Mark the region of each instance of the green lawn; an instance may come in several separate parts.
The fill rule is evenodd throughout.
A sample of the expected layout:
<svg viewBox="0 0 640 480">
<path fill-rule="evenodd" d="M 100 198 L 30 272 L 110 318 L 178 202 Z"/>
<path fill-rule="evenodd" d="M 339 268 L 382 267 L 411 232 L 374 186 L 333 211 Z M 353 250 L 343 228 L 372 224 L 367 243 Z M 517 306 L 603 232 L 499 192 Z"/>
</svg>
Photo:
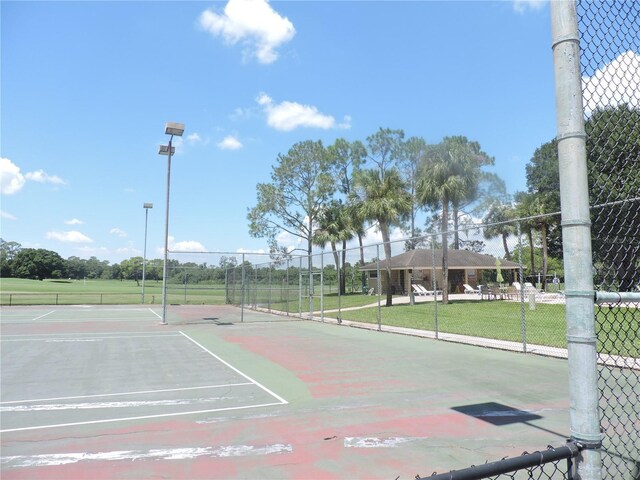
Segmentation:
<svg viewBox="0 0 640 480">
<path fill-rule="evenodd" d="M 521 342 L 523 338 L 523 325 L 520 304 L 515 302 L 491 301 L 472 301 L 464 300 L 445 305 L 438 303 L 437 310 L 438 331 L 442 332 Z M 535 310 L 529 310 L 528 305 L 525 306 L 525 323 L 527 343 L 566 348 L 565 305 L 547 305 L 537 304 Z M 382 324 L 435 331 L 435 309 L 434 304 L 430 302 L 414 305 L 399 305 L 381 309 L 381 320 Z M 343 319 L 377 324 L 377 308 L 358 309 L 341 313 Z"/>
<path fill-rule="evenodd" d="M 48 280 L 42 281 L 22 279 L 2 278 L 0 282 L 0 301 L 1 305 L 72 304 L 140 304 L 142 299 L 142 285 L 133 281 L 103 280 Z M 187 285 L 186 291 L 183 285 L 169 283 L 167 290 L 167 303 L 176 303 L 219 304 L 224 303 L 224 285 Z M 162 281 L 146 281 L 145 286 L 145 304 L 162 304 Z"/>
<path fill-rule="evenodd" d="M 515 302 L 491 301 L 455 301 L 447 305 L 437 304 L 438 332 L 450 333 L 521 342 L 523 338 L 523 324 L 520 304 Z M 596 315 L 598 343 L 598 351 L 602 353 L 635 357 L 640 357 L 640 310 L 632 308 L 604 308 Z M 524 324 L 527 343 L 562 348 L 567 348 L 566 334 L 565 305 L 547 304 L 537 303 L 535 310 L 530 310 L 527 303 L 524 310 Z M 435 305 L 430 302 L 412 306 L 408 305 L 399 305 L 381 308 L 381 323 L 387 325 L 435 331 Z M 370 323 L 378 323 L 378 309 L 374 307 L 341 312 L 341 319 Z"/>
<path fill-rule="evenodd" d="M 338 309 L 338 305 L 342 308 L 358 307 L 375 304 L 378 300 L 378 296 L 370 296 L 359 293 L 351 293 L 338 297 L 337 293 L 327 294 L 321 299 L 317 290 L 317 294 L 313 299 L 313 311 L 319 314 L 322 300 L 322 307 L 325 311 Z M 259 303 L 263 306 L 270 304 L 272 309 L 276 310 L 287 311 L 287 304 L 284 300 L 286 297 L 286 293 L 281 293 L 273 290 L 270 303 L 268 297 L 263 294 L 258 296 Z M 299 303 L 299 298 L 297 289 L 293 290 L 289 290 L 289 298 L 288 307 L 290 312 L 298 312 L 300 308 Z M 301 306 L 303 312 L 309 312 L 309 300 L 308 296 L 303 296 Z M 385 298 L 380 300 L 384 304 Z M 251 297 L 252 302 L 254 297 Z"/>
</svg>

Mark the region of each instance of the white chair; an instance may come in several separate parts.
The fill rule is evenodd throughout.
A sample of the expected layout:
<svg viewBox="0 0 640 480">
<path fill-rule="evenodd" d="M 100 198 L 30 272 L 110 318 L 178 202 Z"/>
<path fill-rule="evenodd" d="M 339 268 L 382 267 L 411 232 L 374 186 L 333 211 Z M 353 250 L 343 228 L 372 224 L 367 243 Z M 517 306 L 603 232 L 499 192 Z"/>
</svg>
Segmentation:
<svg viewBox="0 0 640 480">
<path fill-rule="evenodd" d="M 426 287 L 422 286 L 423 285 L 418 285 L 418 288 L 422 291 L 424 295 L 431 296 L 438 295 L 442 293 L 440 290 L 433 291 L 431 290 L 427 290 Z"/>
<path fill-rule="evenodd" d="M 414 294 L 420 296 L 424 296 L 428 295 L 426 289 L 420 285 L 416 284 L 412 284 L 412 288 L 414 292 Z"/>
<path fill-rule="evenodd" d="M 475 289 L 468 284 L 463 284 L 465 294 L 480 294 L 480 288 L 476 289 Z"/>
</svg>

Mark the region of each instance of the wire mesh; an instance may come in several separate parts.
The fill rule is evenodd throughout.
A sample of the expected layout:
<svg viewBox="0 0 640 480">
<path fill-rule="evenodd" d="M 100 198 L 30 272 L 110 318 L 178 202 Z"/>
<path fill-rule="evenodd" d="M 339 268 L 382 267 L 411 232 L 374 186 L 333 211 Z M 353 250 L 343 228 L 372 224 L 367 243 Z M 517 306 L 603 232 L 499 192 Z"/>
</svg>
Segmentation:
<svg viewBox="0 0 640 480">
<path fill-rule="evenodd" d="M 593 210 L 592 220 L 593 248 L 596 271 L 596 283 L 602 290 L 633 291 L 640 281 L 640 234 L 640 103 L 640 3 L 633 0 L 610 0 L 606 1 L 581 1 L 578 5 L 579 25 L 582 55 L 583 91 L 586 118 L 587 154 L 589 164 L 591 205 L 609 204 Z"/>
<path fill-rule="evenodd" d="M 640 286 L 640 3 L 634 0 L 609 0 L 591 1 L 581 0 L 577 5 L 581 43 L 581 60 L 587 141 L 587 157 L 589 165 L 590 197 L 592 207 L 592 241 L 595 282 L 598 290 L 612 292 L 639 292 Z M 603 468 L 605 478 L 640 478 L 640 391 L 639 372 L 640 328 L 637 302 L 599 303 L 596 310 L 596 323 L 598 340 L 601 423 L 603 434 Z"/>
<path fill-rule="evenodd" d="M 603 435 L 603 464 L 606 478 L 625 478 L 635 479 L 640 478 L 640 309 L 640 292 L 636 302 L 600 303 L 597 308 L 597 317 L 599 356 L 599 383 L 601 418 L 601 424 Z"/>
</svg>

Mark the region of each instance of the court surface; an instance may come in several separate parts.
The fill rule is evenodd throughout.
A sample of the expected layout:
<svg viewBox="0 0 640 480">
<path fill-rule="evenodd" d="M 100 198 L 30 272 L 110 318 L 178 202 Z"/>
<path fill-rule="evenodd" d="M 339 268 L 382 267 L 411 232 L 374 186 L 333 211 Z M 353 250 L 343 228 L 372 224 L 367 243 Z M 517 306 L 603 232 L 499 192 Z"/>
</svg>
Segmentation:
<svg viewBox="0 0 640 480">
<path fill-rule="evenodd" d="M 567 361 L 310 321 L 298 320 L 224 306 L 170 306 L 167 325 L 160 325 L 160 308 L 99 306 L 57 307 L 2 307 L 0 427 L 1 443 L 1 475 L 3 479 L 152 478 L 408 478 L 442 472 L 562 444 L 569 435 Z"/>
</svg>

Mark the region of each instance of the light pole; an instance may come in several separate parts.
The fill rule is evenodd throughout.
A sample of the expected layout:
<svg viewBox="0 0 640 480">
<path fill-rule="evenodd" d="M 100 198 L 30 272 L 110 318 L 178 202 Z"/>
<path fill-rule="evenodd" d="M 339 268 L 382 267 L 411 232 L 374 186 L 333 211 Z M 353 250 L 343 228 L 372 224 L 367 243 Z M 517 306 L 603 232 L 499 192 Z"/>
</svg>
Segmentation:
<svg viewBox="0 0 640 480">
<path fill-rule="evenodd" d="M 147 235 L 148 213 L 149 209 L 154 207 L 152 203 L 143 203 L 143 207 L 145 210 L 145 232 L 144 241 L 143 260 L 142 283 L 142 294 L 141 303 L 144 304 L 145 285 L 146 273 L 146 255 Z"/>
<path fill-rule="evenodd" d="M 172 141 L 174 136 L 182 136 L 184 131 L 184 124 L 169 122 L 165 124 L 165 134 L 170 135 L 169 144 L 159 146 L 159 154 L 168 156 L 166 196 L 165 234 L 164 243 L 163 285 L 162 298 L 162 325 L 167 325 L 166 316 L 166 297 L 168 270 L 167 266 L 168 246 L 169 205 L 170 191 L 171 158 L 175 151 L 175 147 L 172 146 Z"/>
</svg>

